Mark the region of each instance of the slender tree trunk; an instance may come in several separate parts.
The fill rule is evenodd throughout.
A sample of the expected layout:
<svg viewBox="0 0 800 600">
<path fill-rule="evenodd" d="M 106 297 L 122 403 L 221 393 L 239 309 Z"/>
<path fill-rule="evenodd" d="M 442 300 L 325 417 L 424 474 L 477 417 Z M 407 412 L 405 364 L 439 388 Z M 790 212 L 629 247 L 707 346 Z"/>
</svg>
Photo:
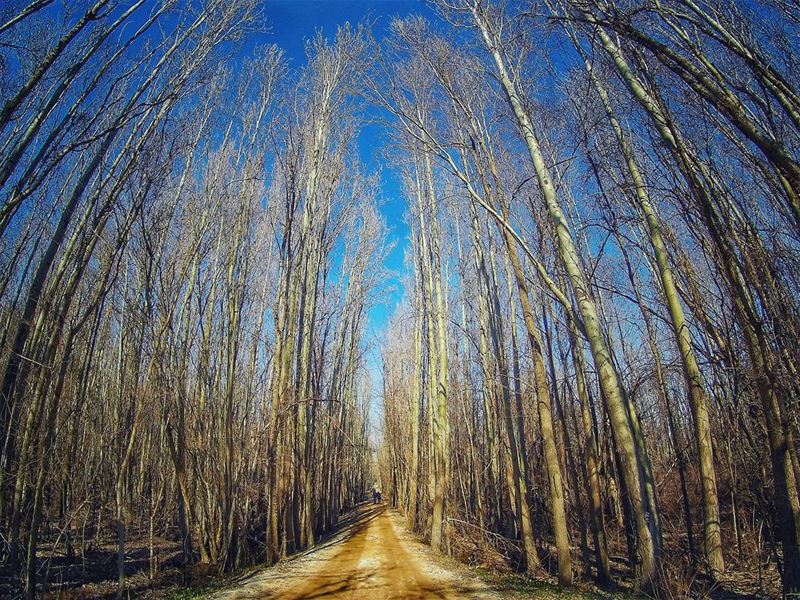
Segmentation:
<svg viewBox="0 0 800 600">
<path fill-rule="evenodd" d="M 637 567 L 637 583 L 648 589 L 656 583 L 661 541 L 661 533 L 656 518 L 647 499 L 648 494 L 645 470 L 635 438 L 621 383 L 611 360 L 610 352 L 601 329 L 596 307 L 580 263 L 580 259 L 573 240 L 531 122 L 523 106 L 515 85 L 507 72 L 496 35 L 492 31 L 485 15 L 477 5 L 473 5 L 473 18 L 494 61 L 499 80 L 517 120 L 528 149 L 550 218 L 557 235 L 558 248 L 566 271 L 571 280 L 600 379 L 618 450 L 628 497 L 631 505 L 641 563 Z"/>
</svg>

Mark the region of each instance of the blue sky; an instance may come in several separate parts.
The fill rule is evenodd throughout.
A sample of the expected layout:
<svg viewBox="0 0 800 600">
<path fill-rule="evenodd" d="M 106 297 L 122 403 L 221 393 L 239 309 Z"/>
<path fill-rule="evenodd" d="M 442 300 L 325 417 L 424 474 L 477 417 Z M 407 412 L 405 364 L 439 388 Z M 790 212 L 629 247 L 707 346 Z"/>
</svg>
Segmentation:
<svg viewBox="0 0 800 600">
<path fill-rule="evenodd" d="M 335 36 L 337 27 L 346 23 L 356 24 L 367 19 L 373 24 L 373 34 L 379 39 L 386 35 L 392 17 L 419 13 L 435 19 L 432 9 L 423 0 L 263 0 L 262 8 L 266 21 L 262 26 L 265 31 L 250 35 L 237 50 L 239 57 L 250 55 L 256 45 L 275 44 L 284 50 L 290 68 L 301 68 L 306 62 L 305 41 L 320 31 L 331 40 Z M 382 153 L 385 135 L 382 124 L 370 123 L 362 128 L 358 141 L 361 161 L 370 172 L 381 172 L 380 195 L 382 210 L 389 228 L 389 237 L 395 246 L 384 265 L 395 275 L 388 284 L 394 287 L 388 302 L 374 307 L 369 314 L 367 341 L 372 345 L 371 354 L 374 362 L 388 320 L 403 295 L 400 275 L 405 271 L 404 256 L 408 243 L 408 229 L 403 220 L 405 204 L 396 174 L 386 167 Z M 70 16 L 65 14 L 65 7 L 74 8 L 82 6 L 77 2 L 72 7 L 69 0 L 54 3 L 45 10 L 57 24 Z M 364 106 L 366 117 L 378 116 L 379 108 Z M 134 20 L 145 19 L 146 10 L 136 14 Z"/>
<path fill-rule="evenodd" d="M 367 18 L 375 22 L 374 33 L 379 39 L 384 35 L 392 17 L 420 13 L 431 16 L 431 10 L 423 0 L 270 0 L 265 3 L 268 33 L 258 36 L 260 42 L 274 43 L 284 49 L 292 67 L 297 68 L 305 63 L 304 41 L 320 30 L 329 38 L 333 38 L 338 26 L 348 22 L 355 24 Z M 407 243 L 408 229 L 403 221 L 405 204 L 396 175 L 385 165 L 381 154 L 385 132 L 380 124 L 370 124 L 362 129 L 359 138 L 360 160 L 372 171 L 380 171 L 382 178 L 382 210 L 390 230 L 390 238 L 395 242 L 395 246 L 385 265 L 398 275 L 404 271 L 404 254 Z M 392 281 L 396 287 L 388 303 L 374 307 L 370 314 L 368 341 L 374 342 L 385 329 L 386 323 L 403 293 L 399 279 Z M 367 114 L 375 114 L 378 109 L 371 107 L 365 107 Z"/>
<path fill-rule="evenodd" d="M 430 17 L 433 13 L 423 0 L 270 0 L 264 5 L 270 31 L 260 41 L 274 43 L 283 48 L 293 68 L 305 64 L 304 41 L 320 30 L 329 38 L 333 37 L 338 26 L 347 22 L 354 24 L 368 18 L 375 21 L 373 33 L 379 39 L 385 35 L 392 17 L 420 13 Z M 404 254 L 408 244 L 408 228 L 403 220 L 405 204 L 397 177 L 385 163 L 381 154 L 385 132 L 380 124 L 369 124 L 362 129 L 359 138 L 360 160 L 372 171 L 380 171 L 382 181 L 381 190 L 382 210 L 389 228 L 389 237 L 396 245 L 386 261 L 386 267 L 395 273 L 393 280 L 394 289 L 386 303 L 374 307 L 370 312 L 365 342 L 369 345 L 366 367 L 372 384 L 372 401 L 370 405 L 372 436 L 378 436 L 381 420 L 382 402 L 375 402 L 380 396 L 381 362 L 380 351 L 388 320 L 404 293 L 400 278 L 405 269 Z M 376 115 L 378 110 L 373 107 L 363 107 L 367 115 Z"/>
</svg>

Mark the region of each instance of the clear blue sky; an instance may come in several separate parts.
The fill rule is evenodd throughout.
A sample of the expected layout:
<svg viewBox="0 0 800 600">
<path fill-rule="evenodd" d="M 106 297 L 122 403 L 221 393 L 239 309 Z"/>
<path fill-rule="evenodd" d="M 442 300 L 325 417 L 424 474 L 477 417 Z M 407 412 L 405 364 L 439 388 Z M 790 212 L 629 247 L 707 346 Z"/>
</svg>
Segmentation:
<svg viewBox="0 0 800 600">
<path fill-rule="evenodd" d="M 424 0 L 263 0 L 262 9 L 266 22 L 260 25 L 264 31 L 250 35 L 236 51 L 240 57 L 250 55 L 256 45 L 275 44 L 284 50 L 290 68 L 299 69 L 306 63 L 305 42 L 319 31 L 332 40 L 339 26 L 349 22 L 354 25 L 365 20 L 373 24 L 372 32 L 378 40 L 385 36 L 392 17 L 422 14 L 433 20 L 436 16 Z M 388 319 L 403 295 L 400 276 L 405 271 L 404 256 L 408 243 L 408 229 L 403 220 L 405 204 L 396 175 L 386 166 L 382 155 L 385 133 L 380 123 L 370 123 L 362 128 L 358 141 L 361 161 L 370 172 L 380 172 L 382 181 L 380 195 L 382 210 L 389 229 L 389 239 L 396 244 L 384 265 L 396 275 L 390 283 L 395 286 L 388 302 L 373 308 L 369 314 L 367 341 L 373 344 L 370 354 L 374 363 L 377 356 L 374 342 L 383 337 Z M 47 8 L 56 24 L 65 18 L 64 10 L 71 0 L 62 0 Z M 367 118 L 383 114 L 377 107 L 364 106 Z M 134 19 L 144 19 L 147 11 L 140 11 Z"/>
<path fill-rule="evenodd" d="M 319 30 L 327 37 L 334 38 L 338 26 L 348 22 L 355 24 L 367 18 L 375 23 L 373 32 L 379 40 L 385 33 L 392 17 L 419 13 L 432 17 L 432 12 L 423 0 L 269 0 L 264 4 L 269 32 L 258 36 L 258 42 L 275 43 L 285 51 L 291 67 L 301 67 L 305 62 L 304 42 Z M 359 139 L 360 160 L 372 171 L 380 171 L 382 175 L 382 210 L 390 230 L 390 238 L 397 244 L 388 258 L 386 266 L 397 274 L 403 272 L 408 230 L 403 220 L 405 206 L 395 174 L 385 166 L 381 155 L 384 133 L 380 124 L 371 124 L 362 129 Z M 402 294 L 399 280 L 395 280 L 396 288 L 389 303 L 374 308 L 370 314 L 368 335 L 374 342 L 375 336 L 379 337 Z M 375 113 L 377 109 L 365 106 L 366 114 Z"/>
<path fill-rule="evenodd" d="M 305 62 L 304 41 L 320 30 L 329 38 L 333 37 L 338 26 L 347 22 L 354 24 L 367 18 L 375 22 L 373 33 L 379 39 L 385 35 L 392 17 L 420 13 L 432 18 L 432 11 L 423 0 L 270 0 L 264 5 L 270 31 L 259 40 L 276 44 L 284 49 L 292 67 L 301 67 Z M 382 183 L 381 187 L 382 211 L 386 219 L 391 240 L 396 244 L 385 266 L 396 274 L 392 283 L 396 286 L 387 303 L 375 307 L 370 311 L 366 337 L 369 347 L 366 367 L 370 375 L 372 398 L 370 405 L 371 439 L 377 439 L 383 402 L 376 402 L 381 390 L 381 344 L 388 320 L 403 294 L 400 278 L 404 270 L 404 254 L 408 244 L 408 228 L 403 220 L 405 204 L 396 175 L 384 162 L 381 155 L 384 133 L 380 124 L 370 124 L 362 129 L 359 138 L 360 160 L 372 171 L 380 171 Z M 364 107 L 366 114 L 378 114 L 376 107 Z"/>
</svg>

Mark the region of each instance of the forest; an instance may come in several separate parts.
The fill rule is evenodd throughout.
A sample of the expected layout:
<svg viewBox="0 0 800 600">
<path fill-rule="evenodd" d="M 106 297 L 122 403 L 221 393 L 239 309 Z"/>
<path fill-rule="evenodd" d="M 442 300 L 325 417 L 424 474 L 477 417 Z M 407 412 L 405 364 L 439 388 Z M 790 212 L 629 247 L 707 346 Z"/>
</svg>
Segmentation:
<svg viewBox="0 0 800 600">
<path fill-rule="evenodd" d="M 220 577 L 259 565 L 272 565 L 323 541 L 375 489 L 434 552 L 574 589 L 655 597 L 800 598 L 800 270 L 800 3 L 796 0 L 408 0 L 403 16 L 381 13 L 307 36 L 301 64 L 270 38 L 271 0 L 6 0 L 0 9 L 0 597 L 32 598 L 108 579 L 99 597 L 139 597 L 160 578 Z M 399 215 L 386 208 L 395 191 L 403 207 Z"/>
</svg>

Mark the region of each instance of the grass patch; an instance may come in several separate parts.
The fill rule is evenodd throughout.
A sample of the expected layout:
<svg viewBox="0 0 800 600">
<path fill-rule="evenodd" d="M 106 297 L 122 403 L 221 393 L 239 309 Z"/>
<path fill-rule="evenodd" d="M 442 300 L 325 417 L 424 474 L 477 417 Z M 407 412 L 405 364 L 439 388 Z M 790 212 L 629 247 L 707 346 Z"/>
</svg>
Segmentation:
<svg viewBox="0 0 800 600">
<path fill-rule="evenodd" d="M 567 588 L 563 588 L 553 583 L 544 580 L 532 578 L 522 574 L 498 572 L 484 567 L 474 567 L 475 574 L 493 589 L 510 597 L 563 600 L 626 600 L 634 597 L 628 593 L 611 593 L 578 585 Z"/>
<path fill-rule="evenodd" d="M 166 596 L 165 600 L 196 600 L 204 598 L 211 590 L 209 587 L 189 587 L 178 590 L 175 590 Z"/>
<path fill-rule="evenodd" d="M 237 585 L 252 575 L 264 569 L 264 564 L 243 567 L 233 572 L 221 575 L 210 572 L 195 576 L 193 583 L 178 587 L 174 586 L 164 590 L 165 595 L 162 597 L 166 600 L 198 600 L 206 597 L 215 592 Z"/>
</svg>

